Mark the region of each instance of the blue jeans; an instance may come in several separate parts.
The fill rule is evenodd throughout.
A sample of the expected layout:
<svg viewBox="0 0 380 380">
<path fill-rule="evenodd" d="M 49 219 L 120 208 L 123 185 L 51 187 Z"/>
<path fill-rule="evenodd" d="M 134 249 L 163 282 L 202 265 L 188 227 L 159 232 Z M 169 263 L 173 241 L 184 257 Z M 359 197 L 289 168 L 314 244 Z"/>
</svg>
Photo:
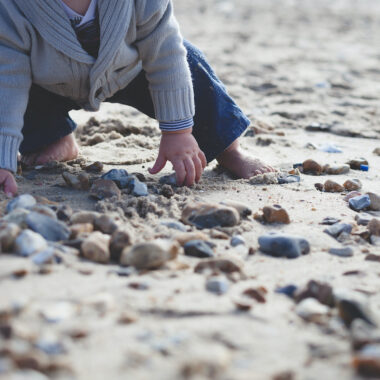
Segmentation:
<svg viewBox="0 0 380 380">
<path fill-rule="evenodd" d="M 227 93 L 226 89 L 207 62 L 203 54 L 189 42 L 184 42 L 187 52 L 187 57 L 193 80 L 195 103 L 195 110 L 193 134 L 198 143 L 200 148 L 205 154 L 208 162 L 212 161 L 243 133 L 250 123 L 248 119 Z M 20 147 L 21 154 L 25 154 L 35 152 L 74 131 L 77 126 L 67 113 L 74 109 L 79 109 L 78 105 L 72 100 L 52 93 L 36 85 L 31 87 L 28 106 L 24 118 L 24 126 L 22 132 L 24 138 Z M 119 91 L 105 102 L 118 103 L 134 107 L 154 119 L 154 109 L 144 70 L 127 87 Z"/>
</svg>

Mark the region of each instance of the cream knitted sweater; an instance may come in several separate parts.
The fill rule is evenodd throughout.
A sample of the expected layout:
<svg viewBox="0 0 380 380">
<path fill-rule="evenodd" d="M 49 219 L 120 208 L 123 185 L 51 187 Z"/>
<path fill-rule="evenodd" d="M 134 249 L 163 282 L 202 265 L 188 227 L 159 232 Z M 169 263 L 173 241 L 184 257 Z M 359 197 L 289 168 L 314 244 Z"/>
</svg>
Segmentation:
<svg viewBox="0 0 380 380">
<path fill-rule="evenodd" d="M 96 60 L 83 50 L 64 10 L 58 0 L 0 0 L 0 167 L 15 171 L 18 148 L 22 139 L 23 116 L 27 107 L 30 85 L 34 83 L 54 93 L 73 99 L 86 110 L 94 111 L 98 109 L 101 102 L 129 84 L 143 68 L 146 71 L 157 120 L 167 122 L 191 118 L 194 114 L 194 98 L 191 77 L 178 25 L 173 14 L 171 0 L 98 0 L 98 5 L 101 34 L 99 55 Z"/>
</svg>

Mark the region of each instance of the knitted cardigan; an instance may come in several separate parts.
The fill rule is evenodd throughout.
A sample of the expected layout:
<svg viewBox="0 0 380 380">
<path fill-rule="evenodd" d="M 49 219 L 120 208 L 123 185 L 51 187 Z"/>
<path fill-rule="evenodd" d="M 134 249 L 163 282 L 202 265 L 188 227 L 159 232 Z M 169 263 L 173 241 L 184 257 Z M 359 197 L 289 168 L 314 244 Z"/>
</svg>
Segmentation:
<svg viewBox="0 0 380 380">
<path fill-rule="evenodd" d="M 101 102 L 129 84 L 143 68 L 146 72 L 157 120 L 167 122 L 188 119 L 194 115 L 194 96 L 190 72 L 186 59 L 186 52 L 177 22 L 174 17 L 171 0 L 98 0 L 101 39 L 98 59 L 95 59 L 83 50 L 64 10 L 58 0 L 0 0 L 0 168 L 16 171 L 17 154 L 22 138 L 23 117 L 27 106 L 31 84 L 34 83 L 56 94 L 73 99 L 83 108 L 90 111 L 98 110 Z"/>
</svg>

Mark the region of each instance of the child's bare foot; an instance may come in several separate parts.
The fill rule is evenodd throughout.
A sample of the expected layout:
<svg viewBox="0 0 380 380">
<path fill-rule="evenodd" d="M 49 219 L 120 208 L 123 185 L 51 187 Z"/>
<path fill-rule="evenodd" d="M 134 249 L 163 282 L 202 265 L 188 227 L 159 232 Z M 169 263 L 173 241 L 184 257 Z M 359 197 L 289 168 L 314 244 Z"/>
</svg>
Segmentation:
<svg viewBox="0 0 380 380">
<path fill-rule="evenodd" d="M 60 139 L 38 152 L 21 156 L 21 161 L 25 164 L 30 166 L 35 165 L 42 165 L 52 161 L 68 161 L 77 158 L 79 152 L 79 148 L 73 134 L 70 134 Z"/>
<path fill-rule="evenodd" d="M 253 158 L 241 152 L 239 148 L 239 144 L 236 139 L 226 150 L 217 157 L 217 160 L 222 167 L 226 169 L 238 178 L 243 178 L 247 179 L 253 176 L 270 172 L 276 172 L 276 170 L 270 166 L 265 164 L 261 160 Z"/>
</svg>

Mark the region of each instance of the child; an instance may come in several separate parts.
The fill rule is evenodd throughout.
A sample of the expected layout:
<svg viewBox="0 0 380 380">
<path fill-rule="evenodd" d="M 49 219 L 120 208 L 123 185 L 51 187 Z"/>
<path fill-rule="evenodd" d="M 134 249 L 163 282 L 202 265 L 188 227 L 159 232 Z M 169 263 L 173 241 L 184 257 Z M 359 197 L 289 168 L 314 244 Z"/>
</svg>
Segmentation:
<svg viewBox="0 0 380 380">
<path fill-rule="evenodd" d="M 228 95 L 224 87 L 207 63 L 202 53 L 189 43 L 183 41 L 173 13 L 171 0 L 0 0 L 0 183 L 7 195 L 16 195 L 17 186 L 12 173 L 16 171 L 18 150 L 27 165 L 43 164 L 53 160 L 62 161 L 75 159 L 79 152 L 73 134 L 76 125 L 67 113 L 74 109 L 98 110 L 101 101 L 115 102 L 132 106 L 158 120 L 162 134 L 158 157 L 150 173 L 155 174 L 162 170 L 168 160 L 172 163 L 178 184 L 190 186 L 199 180 L 207 163 L 216 158 L 220 164 L 237 177 L 244 178 L 274 170 L 260 161 L 246 156 L 239 150 L 238 138 L 250 122 Z"/>
</svg>

